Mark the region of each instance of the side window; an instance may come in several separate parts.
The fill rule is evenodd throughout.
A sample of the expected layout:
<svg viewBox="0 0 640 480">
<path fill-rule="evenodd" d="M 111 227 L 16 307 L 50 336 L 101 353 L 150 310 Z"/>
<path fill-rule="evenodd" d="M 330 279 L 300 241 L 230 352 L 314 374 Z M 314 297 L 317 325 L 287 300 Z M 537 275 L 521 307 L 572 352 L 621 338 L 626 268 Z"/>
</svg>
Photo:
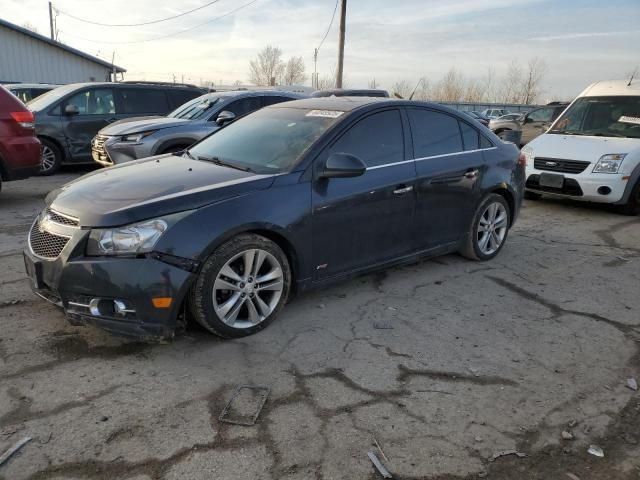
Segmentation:
<svg viewBox="0 0 640 480">
<path fill-rule="evenodd" d="M 66 101 L 66 105 L 75 105 L 78 109 L 80 114 L 84 115 L 115 114 L 115 109 L 114 98 L 112 89 L 108 88 L 98 88 L 100 89 L 85 90 L 73 96 Z"/>
<path fill-rule="evenodd" d="M 457 119 L 449 115 L 435 111 L 420 109 L 408 109 L 409 118 L 410 117 L 415 157 L 421 158 L 439 155 L 455 153 L 463 151 L 462 139 Z"/>
<path fill-rule="evenodd" d="M 167 91 L 170 101 L 170 108 L 174 109 L 180 106 L 201 95 L 201 92 L 185 90 L 172 89 Z"/>
<path fill-rule="evenodd" d="M 459 120 L 459 123 L 462 134 L 464 145 L 464 150 L 466 151 L 479 149 L 479 134 L 477 130 L 469 125 L 465 122 Z"/>
<path fill-rule="evenodd" d="M 339 139 L 331 148 L 331 152 L 349 153 L 360 158 L 370 167 L 404 161 L 404 139 L 400 114 L 399 110 L 389 110 L 370 115 L 359 121 L 344 134 Z"/>
<path fill-rule="evenodd" d="M 260 97 L 247 97 L 235 101 L 223 108 L 223 110 L 230 111 L 234 113 L 238 117 L 254 111 L 260 109 L 262 106 L 262 102 Z"/>
<path fill-rule="evenodd" d="M 553 113 L 553 109 L 547 108 L 541 108 L 543 109 L 538 109 L 531 112 L 528 116 L 530 121 L 539 122 L 548 122 L 551 120 Z"/>
<path fill-rule="evenodd" d="M 268 95 L 263 97 L 264 104 L 265 106 L 272 105 L 292 100 L 292 99 L 287 97 L 277 96 Z"/>
<path fill-rule="evenodd" d="M 118 89 L 120 101 L 118 113 L 129 114 L 165 114 L 169 109 L 165 92 L 160 89 L 148 89 L 138 88 L 134 89 L 128 88 Z"/>
</svg>

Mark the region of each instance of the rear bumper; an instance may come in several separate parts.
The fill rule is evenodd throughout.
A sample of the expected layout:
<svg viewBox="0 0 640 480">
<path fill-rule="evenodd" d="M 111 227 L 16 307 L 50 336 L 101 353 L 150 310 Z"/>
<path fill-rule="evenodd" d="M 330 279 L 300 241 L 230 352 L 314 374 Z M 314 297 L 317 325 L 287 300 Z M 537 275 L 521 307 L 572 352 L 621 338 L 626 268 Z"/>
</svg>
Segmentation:
<svg viewBox="0 0 640 480">
<path fill-rule="evenodd" d="M 6 139 L 0 139 L 0 156 L 2 163 L 3 181 L 20 180 L 39 173 L 41 165 L 41 145 L 39 140 L 34 136 L 26 136 L 22 137 L 13 137 Z"/>
<path fill-rule="evenodd" d="M 145 341 L 170 338 L 174 335 L 178 316 L 181 312 L 182 303 L 194 278 L 194 274 L 150 257 L 138 258 L 118 258 L 74 256 L 73 246 L 67 246 L 56 260 L 49 260 L 38 257 L 28 248 L 24 251 L 25 265 L 34 292 L 41 297 L 63 308 L 70 322 L 75 325 L 92 325 L 118 335 L 130 336 Z M 173 300 L 168 308 L 156 308 L 153 304 L 153 298 L 169 297 Z M 116 299 L 125 307 L 126 312 L 117 311 L 113 306 Z"/>
</svg>

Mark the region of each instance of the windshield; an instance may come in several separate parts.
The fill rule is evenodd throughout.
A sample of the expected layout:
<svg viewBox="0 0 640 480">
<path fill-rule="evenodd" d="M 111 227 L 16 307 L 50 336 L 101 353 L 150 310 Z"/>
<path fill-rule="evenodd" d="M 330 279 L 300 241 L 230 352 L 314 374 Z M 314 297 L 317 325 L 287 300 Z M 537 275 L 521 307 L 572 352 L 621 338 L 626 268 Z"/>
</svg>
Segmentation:
<svg viewBox="0 0 640 480">
<path fill-rule="evenodd" d="M 325 111 L 280 107 L 262 109 L 242 118 L 219 130 L 187 151 L 192 157 L 223 162 L 250 170 L 257 173 L 278 173 L 290 170 L 298 161 L 304 153 L 343 113 L 338 111 Z"/>
<path fill-rule="evenodd" d="M 167 117 L 194 120 L 201 119 L 210 111 L 211 107 L 220 101 L 220 97 L 214 95 L 208 94 L 196 98 L 180 106 L 172 112 L 167 115 Z"/>
<path fill-rule="evenodd" d="M 560 117 L 549 132 L 553 134 L 565 134 L 595 136 L 640 138 L 640 96 L 604 96 L 600 97 L 582 97 L 575 101 Z"/>
<path fill-rule="evenodd" d="M 74 84 L 55 88 L 35 98 L 27 103 L 28 108 L 32 111 L 40 111 L 48 108 L 55 102 L 67 94 L 75 90 L 79 87 Z"/>
</svg>

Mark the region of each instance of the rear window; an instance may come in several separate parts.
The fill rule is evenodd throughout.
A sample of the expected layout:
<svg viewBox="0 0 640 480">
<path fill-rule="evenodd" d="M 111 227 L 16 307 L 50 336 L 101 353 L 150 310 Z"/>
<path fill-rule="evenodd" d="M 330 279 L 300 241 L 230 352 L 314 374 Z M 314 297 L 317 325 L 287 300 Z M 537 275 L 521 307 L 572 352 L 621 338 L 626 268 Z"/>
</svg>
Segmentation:
<svg viewBox="0 0 640 480">
<path fill-rule="evenodd" d="M 120 107 L 118 113 L 129 114 L 163 114 L 168 112 L 169 108 L 166 95 L 163 89 L 144 89 L 140 88 L 132 89 L 123 88 L 118 90 L 118 94 L 120 98 Z"/>
<path fill-rule="evenodd" d="M 417 158 L 421 158 L 456 153 L 463 151 L 462 137 L 458 125 L 458 120 L 450 115 L 434 111 L 421 109 L 409 109 L 408 112 L 411 123 L 411 128 L 413 139 L 414 153 Z"/>
</svg>

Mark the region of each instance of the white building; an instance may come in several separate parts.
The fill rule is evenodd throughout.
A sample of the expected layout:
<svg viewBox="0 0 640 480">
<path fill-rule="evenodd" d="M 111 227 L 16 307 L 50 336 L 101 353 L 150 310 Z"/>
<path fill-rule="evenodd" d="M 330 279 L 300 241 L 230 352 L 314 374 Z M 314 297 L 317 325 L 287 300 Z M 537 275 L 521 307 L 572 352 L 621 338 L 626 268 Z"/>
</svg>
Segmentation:
<svg viewBox="0 0 640 480">
<path fill-rule="evenodd" d="M 0 83 L 38 83 L 61 84 L 97 81 L 109 81 L 114 71 L 121 74 L 126 70 L 103 60 L 1 19 L 0 20 Z"/>
</svg>

